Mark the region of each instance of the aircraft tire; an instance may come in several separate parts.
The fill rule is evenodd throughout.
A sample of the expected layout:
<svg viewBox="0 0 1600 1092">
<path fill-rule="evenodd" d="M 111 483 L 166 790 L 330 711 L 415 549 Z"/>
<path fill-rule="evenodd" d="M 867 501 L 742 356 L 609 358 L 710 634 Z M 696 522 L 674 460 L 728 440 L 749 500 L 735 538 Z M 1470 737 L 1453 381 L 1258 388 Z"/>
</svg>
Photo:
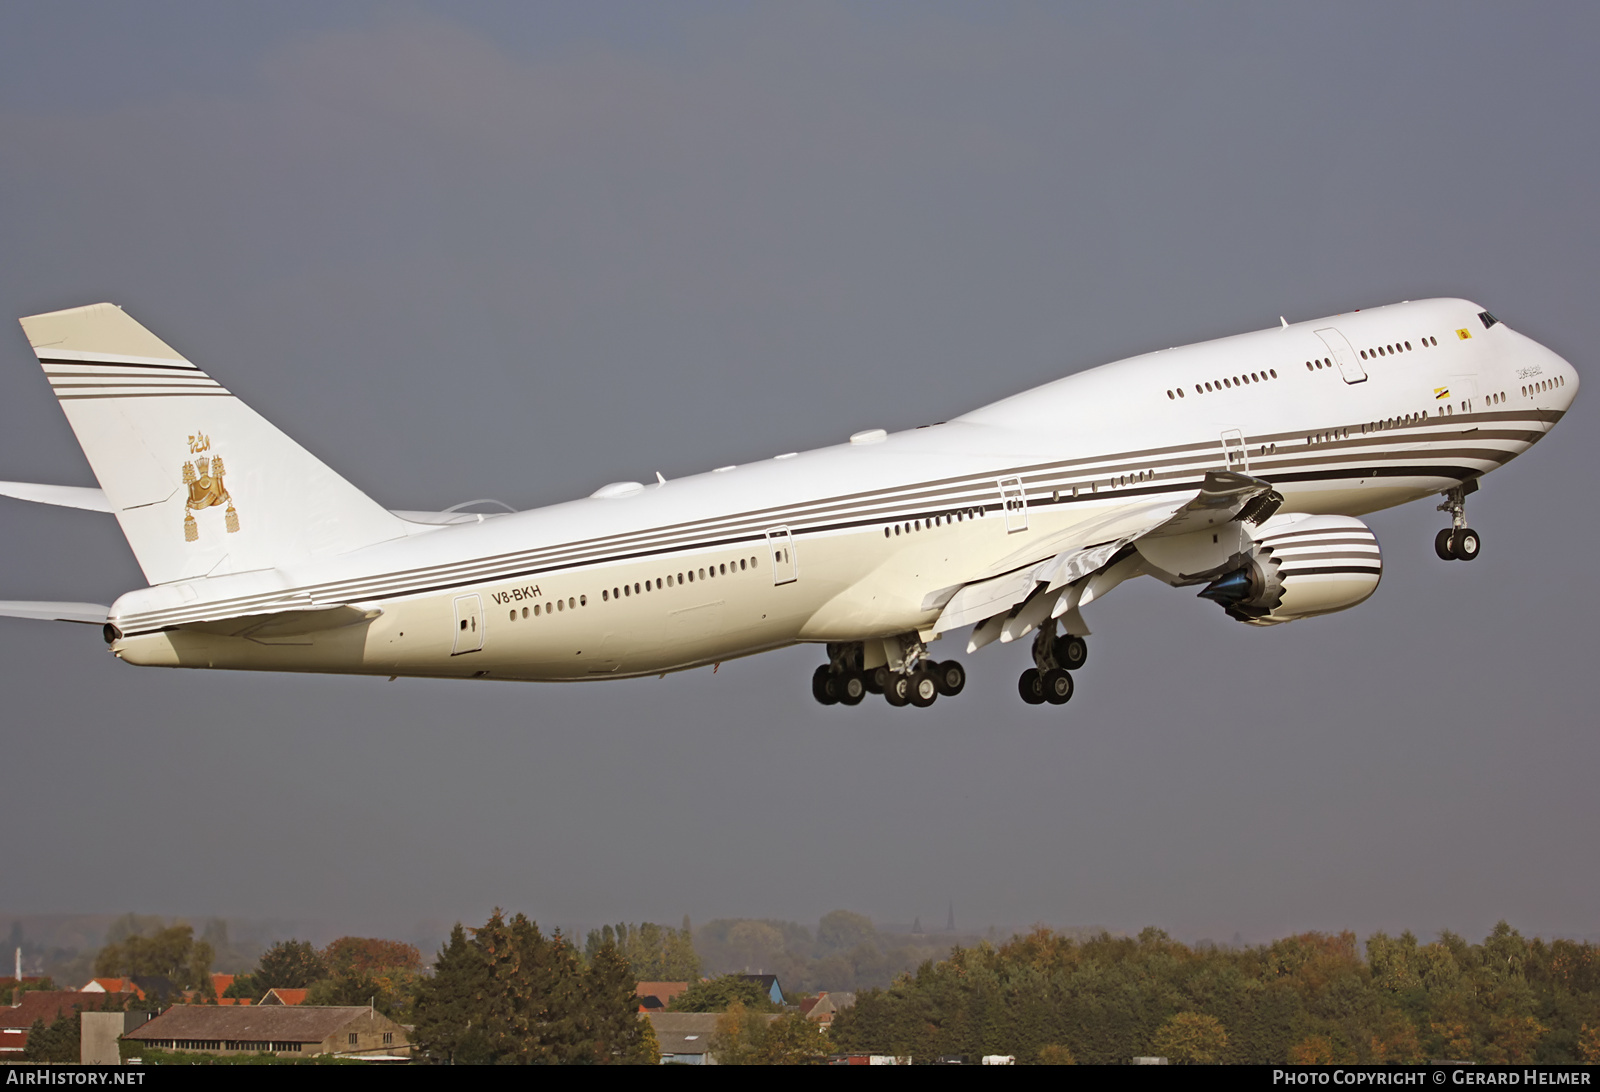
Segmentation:
<svg viewBox="0 0 1600 1092">
<path fill-rule="evenodd" d="M 944 696 L 952 697 L 958 694 L 964 689 L 966 678 L 964 667 L 958 661 L 950 660 L 938 664 L 934 669 L 939 693 Z"/>
<path fill-rule="evenodd" d="M 1045 698 L 1049 703 L 1057 705 L 1064 704 L 1071 700 L 1075 688 L 1071 674 L 1065 669 L 1057 668 L 1044 673 L 1041 679 L 1041 685 Z"/>
<path fill-rule="evenodd" d="M 834 682 L 833 689 L 841 705 L 854 706 L 860 704 L 866 695 L 867 691 L 864 677 L 859 672 L 849 671 L 837 677 Z"/>
<path fill-rule="evenodd" d="M 864 678 L 867 691 L 872 694 L 881 695 L 885 692 L 885 683 L 888 673 L 887 667 L 881 666 L 865 673 Z"/>
<path fill-rule="evenodd" d="M 1477 532 L 1470 528 L 1462 528 L 1454 534 L 1451 546 L 1452 555 L 1456 559 L 1466 561 L 1474 560 L 1479 556 L 1481 549 L 1481 540 Z"/>
<path fill-rule="evenodd" d="M 926 669 L 915 671 L 909 678 L 910 703 L 919 708 L 925 708 L 933 705 L 939 695 L 938 681 L 934 673 Z"/>
<path fill-rule="evenodd" d="M 832 685 L 832 677 L 828 665 L 820 665 L 813 674 L 812 683 L 812 691 L 814 699 L 822 705 L 834 705 L 840 700 Z"/>
<path fill-rule="evenodd" d="M 896 707 L 902 707 L 909 703 L 910 697 L 910 681 L 907 676 L 891 672 L 882 692 L 889 705 Z"/>
<path fill-rule="evenodd" d="M 1029 668 L 1020 675 L 1018 685 L 1021 698 L 1026 703 L 1032 705 L 1042 704 L 1045 700 L 1045 695 L 1041 676 L 1036 668 Z"/>
<path fill-rule="evenodd" d="M 1067 670 L 1076 670 L 1083 667 L 1087 658 L 1087 644 L 1082 637 L 1074 635 L 1065 635 L 1058 640 L 1056 647 L 1056 658 L 1061 667 Z"/>
<path fill-rule="evenodd" d="M 1434 543 L 1436 554 L 1441 560 L 1455 560 L 1452 543 L 1454 532 L 1452 528 L 1446 528 L 1437 533 Z"/>
</svg>

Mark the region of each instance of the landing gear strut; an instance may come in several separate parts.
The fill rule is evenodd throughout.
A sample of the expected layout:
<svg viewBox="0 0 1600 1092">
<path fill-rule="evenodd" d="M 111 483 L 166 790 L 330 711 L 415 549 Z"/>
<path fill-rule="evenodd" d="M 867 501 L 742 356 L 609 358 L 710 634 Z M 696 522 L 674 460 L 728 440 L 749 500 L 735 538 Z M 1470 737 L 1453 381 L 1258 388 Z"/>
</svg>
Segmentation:
<svg viewBox="0 0 1600 1092">
<path fill-rule="evenodd" d="M 1478 489 L 1477 479 L 1469 479 L 1444 494 L 1445 502 L 1437 506 L 1438 510 L 1448 512 L 1452 519 L 1452 527 L 1441 530 L 1435 537 L 1435 554 L 1442 560 L 1475 560 L 1481 551 L 1481 539 L 1476 531 L 1466 526 L 1465 509 L 1465 497 Z"/>
<path fill-rule="evenodd" d="M 937 662 L 931 658 L 924 643 L 912 635 L 894 641 L 896 654 L 889 663 L 868 671 L 863 668 L 865 650 L 862 642 L 841 642 L 828 644 L 829 663 L 818 667 L 812 677 L 813 696 L 821 704 L 857 705 L 867 693 L 881 693 L 891 706 L 931 707 L 939 696 L 954 696 L 964 690 L 966 675 L 963 666 L 955 660 Z"/>
<path fill-rule="evenodd" d="M 1071 671 L 1083 666 L 1087 658 L 1087 646 L 1082 637 L 1069 634 L 1056 635 L 1056 624 L 1052 622 L 1039 630 L 1033 642 L 1032 649 L 1035 665 L 1022 673 L 1018 681 L 1019 694 L 1025 703 L 1035 705 L 1046 703 L 1061 705 L 1071 700 L 1075 689 Z"/>
</svg>

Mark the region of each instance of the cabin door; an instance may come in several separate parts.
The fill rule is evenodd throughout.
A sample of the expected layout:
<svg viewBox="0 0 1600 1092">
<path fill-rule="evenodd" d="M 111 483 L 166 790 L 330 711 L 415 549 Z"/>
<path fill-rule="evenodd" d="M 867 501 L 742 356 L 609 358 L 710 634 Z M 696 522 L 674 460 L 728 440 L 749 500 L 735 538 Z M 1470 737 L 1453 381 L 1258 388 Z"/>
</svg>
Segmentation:
<svg viewBox="0 0 1600 1092">
<path fill-rule="evenodd" d="M 1344 380 L 1348 384 L 1363 382 L 1368 378 L 1355 351 L 1345 337 L 1337 329 L 1329 327 L 1315 331 L 1317 335 L 1327 347 Z"/>
<path fill-rule="evenodd" d="M 1221 437 L 1225 458 L 1225 469 L 1240 474 L 1249 474 L 1248 456 L 1242 431 L 1237 429 L 1223 431 Z"/>
<path fill-rule="evenodd" d="M 1020 477 L 1012 477 L 998 480 L 997 484 L 1001 495 L 1007 533 L 1013 533 L 1026 530 L 1028 526 L 1027 499 Z"/>
<path fill-rule="evenodd" d="M 798 562 L 791 531 L 786 527 L 776 527 L 765 532 L 769 557 L 772 563 L 773 581 L 776 586 L 796 581 L 798 574 Z"/>
<path fill-rule="evenodd" d="M 452 656 L 481 650 L 484 642 L 484 622 L 480 595 L 475 594 L 454 597 L 454 612 L 456 626 Z"/>
</svg>

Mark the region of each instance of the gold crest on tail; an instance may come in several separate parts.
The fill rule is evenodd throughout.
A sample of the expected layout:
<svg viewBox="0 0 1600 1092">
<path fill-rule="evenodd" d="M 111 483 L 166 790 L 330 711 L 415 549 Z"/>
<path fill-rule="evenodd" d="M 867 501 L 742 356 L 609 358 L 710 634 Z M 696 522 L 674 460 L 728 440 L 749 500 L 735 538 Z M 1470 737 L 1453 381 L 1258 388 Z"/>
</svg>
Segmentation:
<svg viewBox="0 0 1600 1092">
<path fill-rule="evenodd" d="M 201 432 L 188 437 L 189 452 L 200 457 L 184 464 L 182 473 L 183 481 L 188 491 L 185 509 L 184 534 L 186 541 L 193 542 L 199 539 L 199 529 L 193 513 L 199 510 L 227 504 L 224 521 L 226 533 L 236 533 L 240 528 L 239 519 L 224 481 L 225 467 L 222 457 L 200 454 L 210 450 L 211 440 Z"/>
</svg>

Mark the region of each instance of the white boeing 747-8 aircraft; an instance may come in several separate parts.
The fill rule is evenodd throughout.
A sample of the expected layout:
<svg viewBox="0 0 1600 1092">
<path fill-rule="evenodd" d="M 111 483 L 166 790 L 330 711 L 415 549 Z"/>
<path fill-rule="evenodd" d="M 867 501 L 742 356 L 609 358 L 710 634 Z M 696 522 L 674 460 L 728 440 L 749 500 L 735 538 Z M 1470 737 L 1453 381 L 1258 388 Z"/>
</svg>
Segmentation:
<svg viewBox="0 0 1600 1092">
<path fill-rule="evenodd" d="M 812 688 L 821 703 L 855 705 L 869 692 L 922 707 L 963 688 L 964 668 L 928 650 L 942 634 L 972 625 L 967 650 L 1030 639 L 1031 663 L 1018 682 L 1025 702 L 1067 702 L 1086 656 L 1084 608 L 1134 575 L 1197 588 L 1237 621 L 1261 626 L 1347 609 L 1370 597 L 1382 576 L 1379 545 L 1358 515 L 1441 493 L 1451 521 L 1435 541 L 1440 558 L 1472 560 L 1481 546 L 1463 511 L 1481 476 L 1526 450 L 1561 419 L 1579 388 L 1573 366 L 1469 301 L 1441 298 L 1386 306 L 1139 356 L 1078 373 L 938 424 L 898 433 L 858 432 L 846 443 L 669 481 L 612 483 L 579 500 L 519 513 L 388 512 L 112 304 L 35 315 L 21 322 L 101 488 L 0 483 L 6 496 L 114 513 L 151 586 L 126 593 L 112 605 L 3 602 L 0 614 L 101 624 L 113 655 L 135 665 L 519 680 L 594 680 L 661 674 L 809 641 L 827 647 Z"/>
</svg>

